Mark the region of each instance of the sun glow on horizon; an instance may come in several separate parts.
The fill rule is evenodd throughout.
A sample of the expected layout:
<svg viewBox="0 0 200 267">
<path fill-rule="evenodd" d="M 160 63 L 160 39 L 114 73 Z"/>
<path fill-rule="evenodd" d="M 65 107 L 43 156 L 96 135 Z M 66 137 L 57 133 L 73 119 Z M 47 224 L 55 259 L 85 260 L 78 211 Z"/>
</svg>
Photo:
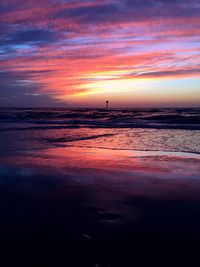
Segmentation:
<svg viewBox="0 0 200 267">
<path fill-rule="evenodd" d="M 80 86 L 80 92 L 75 94 L 67 95 L 63 94 L 59 96 L 59 100 L 67 103 L 71 103 L 72 106 L 95 107 L 100 107 L 104 106 L 105 99 L 109 99 L 112 104 L 112 107 L 155 107 L 166 107 L 170 106 L 172 107 L 176 106 L 182 107 L 186 106 L 190 107 L 193 103 L 197 108 L 199 105 L 200 94 L 199 85 L 200 79 L 196 78 L 192 80 L 190 78 L 170 79 L 166 82 L 166 79 L 144 78 L 135 79 L 103 80 L 94 81 Z M 192 85 L 189 91 L 188 89 L 188 84 Z M 163 87 L 163 91 L 159 89 Z M 123 104 L 127 102 L 127 106 Z"/>
<path fill-rule="evenodd" d="M 77 86 L 77 88 L 81 91 L 79 92 L 71 94 L 76 97 L 81 96 L 94 95 L 111 94 L 109 93 L 115 94 L 122 93 L 122 91 L 125 95 L 127 93 L 131 93 L 135 90 L 148 88 L 148 84 L 154 81 L 154 79 L 152 78 L 126 78 L 120 77 L 120 74 L 124 73 L 128 73 L 124 71 L 122 72 L 117 72 L 117 74 L 113 72 L 107 73 L 96 73 L 92 74 L 86 78 L 85 77 L 86 82 Z"/>
</svg>

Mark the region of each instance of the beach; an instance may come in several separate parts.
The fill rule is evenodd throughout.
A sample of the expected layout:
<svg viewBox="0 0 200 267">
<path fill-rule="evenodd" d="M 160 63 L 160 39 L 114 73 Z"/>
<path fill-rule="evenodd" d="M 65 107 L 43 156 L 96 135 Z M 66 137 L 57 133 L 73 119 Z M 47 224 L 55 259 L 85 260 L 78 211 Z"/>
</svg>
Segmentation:
<svg viewBox="0 0 200 267">
<path fill-rule="evenodd" d="M 193 122 L 190 130 L 190 124 L 173 127 L 158 125 L 154 127 L 146 127 L 118 128 L 114 125 L 107 127 L 104 114 L 104 122 L 98 127 L 87 127 L 82 125 L 83 120 L 73 128 L 71 121 L 67 123 L 62 121 L 52 123 L 48 116 L 48 123 L 38 122 L 41 118 L 41 111 L 35 111 L 36 119 L 31 118 L 25 120 L 22 116 L 26 111 L 22 110 L 18 117 L 10 123 L 8 117 L 1 120 L 0 183 L 0 207 L 1 219 L 0 226 L 1 244 L 9 266 L 15 262 L 25 266 L 131 266 L 145 259 L 144 255 L 150 259 L 156 260 L 158 251 L 169 258 L 172 253 L 178 255 L 178 248 L 184 251 L 200 240 L 200 159 L 199 140 L 200 134 L 199 125 Z"/>
</svg>

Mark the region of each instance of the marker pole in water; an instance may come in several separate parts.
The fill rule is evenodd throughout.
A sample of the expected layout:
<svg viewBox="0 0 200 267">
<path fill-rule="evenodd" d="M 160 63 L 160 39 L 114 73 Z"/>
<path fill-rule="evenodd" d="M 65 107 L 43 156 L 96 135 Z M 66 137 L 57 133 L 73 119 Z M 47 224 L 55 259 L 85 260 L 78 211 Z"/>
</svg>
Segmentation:
<svg viewBox="0 0 200 267">
<path fill-rule="evenodd" d="M 106 110 L 108 110 L 108 106 L 109 102 L 107 99 L 106 104 Z"/>
</svg>

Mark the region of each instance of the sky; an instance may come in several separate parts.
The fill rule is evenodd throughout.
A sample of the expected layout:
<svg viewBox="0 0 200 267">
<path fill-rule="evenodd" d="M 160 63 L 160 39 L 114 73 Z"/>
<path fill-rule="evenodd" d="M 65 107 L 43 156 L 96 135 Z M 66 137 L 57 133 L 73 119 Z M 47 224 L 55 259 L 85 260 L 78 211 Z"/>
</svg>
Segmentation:
<svg viewBox="0 0 200 267">
<path fill-rule="evenodd" d="M 111 107 L 200 107 L 200 0 L 192 0 L 81 0 L 0 0 L 0 107 L 58 107 L 101 107 L 105 105 L 105 101 L 109 99 Z"/>
</svg>

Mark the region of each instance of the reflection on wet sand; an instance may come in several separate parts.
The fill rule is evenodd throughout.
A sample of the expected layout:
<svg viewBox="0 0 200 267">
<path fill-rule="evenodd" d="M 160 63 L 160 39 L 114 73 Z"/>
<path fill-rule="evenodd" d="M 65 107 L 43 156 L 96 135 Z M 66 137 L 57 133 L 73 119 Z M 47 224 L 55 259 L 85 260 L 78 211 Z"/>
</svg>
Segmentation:
<svg viewBox="0 0 200 267">
<path fill-rule="evenodd" d="M 120 250 L 121 255 L 125 255 L 129 248 L 128 243 L 137 240 L 137 245 L 143 240 L 148 243 L 151 238 L 157 239 L 178 238 L 200 238 L 200 183 L 199 179 L 200 167 L 200 155 L 174 153 L 166 155 L 165 153 L 124 151 L 119 151 L 104 149 L 98 149 L 61 147 L 37 151 L 25 152 L 1 158 L 0 172 L 1 176 L 0 190 L 1 202 L 0 206 L 1 218 L 1 239 L 3 243 L 16 249 L 18 245 L 25 249 L 25 244 L 37 243 L 37 248 L 44 249 L 43 253 L 39 257 L 39 261 L 43 256 L 44 262 L 61 257 L 63 263 L 67 262 L 65 258 L 77 253 L 82 261 L 91 266 L 99 259 L 117 266 L 118 257 L 113 255 L 114 250 Z M 109 245 L 114 249 L 107 254 Z M 53 255 L 49 255 L 49 251 L 54 251 Z M 68 252 L 63 252 L 65 246 Z"/>
</svg>

